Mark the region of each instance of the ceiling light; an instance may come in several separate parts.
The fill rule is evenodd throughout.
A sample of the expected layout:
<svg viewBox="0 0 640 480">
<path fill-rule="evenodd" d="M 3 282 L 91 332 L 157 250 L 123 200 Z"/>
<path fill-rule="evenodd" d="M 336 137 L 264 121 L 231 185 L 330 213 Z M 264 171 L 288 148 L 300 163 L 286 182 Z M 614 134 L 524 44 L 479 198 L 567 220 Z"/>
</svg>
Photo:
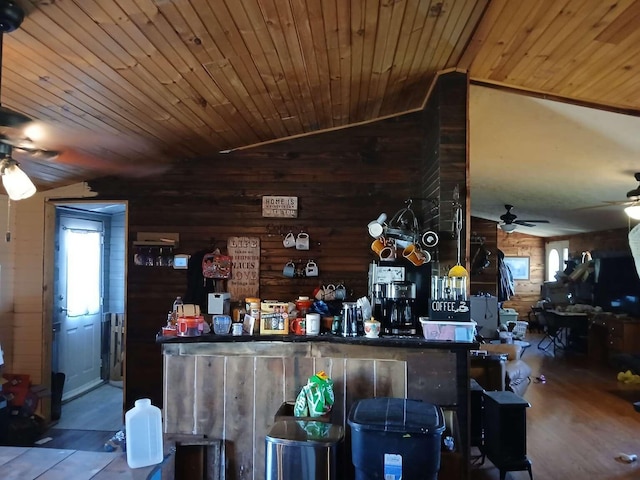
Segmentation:
<svg viewBox="0 0 640 480">
<path fill-rule="evenodd" d="M 503 231 L 507 233 L 511 233 L 516 230 L 517 226 L 516 224 L 510 223 L 508 224 L 499 224 L 499 226 Z"/>
<path fill-rule="evenodd" d="M 629 206 L 624 209 L 625 213 L 630 217 L 636 220 L 640 220 L 640 203 L 636 203 Z"/>
<path fill-rule="evenodd" d="M 9 157 L 5 157 L 0 162 L 0 174 L 2 177 L 2 182 L 10 199 L 15 201 L 25 199 L 30 197 L 36 193 L 36 187 L 25 173 L 18 166 L 16 161 Z"/>
</svg>

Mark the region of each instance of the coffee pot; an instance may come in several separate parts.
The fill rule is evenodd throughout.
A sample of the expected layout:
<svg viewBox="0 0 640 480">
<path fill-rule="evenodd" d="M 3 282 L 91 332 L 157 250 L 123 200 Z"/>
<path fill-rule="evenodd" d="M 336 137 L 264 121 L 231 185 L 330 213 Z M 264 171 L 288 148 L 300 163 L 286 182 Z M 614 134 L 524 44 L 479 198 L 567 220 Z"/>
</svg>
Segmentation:
<svg viewBox="0 0 640 480">
<path fill-rule="evenodd" d="M 415 283 L 407 281 L 398 281 L 389 283 L 386 301 L 386 315 L 383 322 L 382 329 L 383 333 L 391 335 L 415 335 L 417 331 L 414 313 L 414 306 L 416 295 L 416 287 Z"/>
</svg>

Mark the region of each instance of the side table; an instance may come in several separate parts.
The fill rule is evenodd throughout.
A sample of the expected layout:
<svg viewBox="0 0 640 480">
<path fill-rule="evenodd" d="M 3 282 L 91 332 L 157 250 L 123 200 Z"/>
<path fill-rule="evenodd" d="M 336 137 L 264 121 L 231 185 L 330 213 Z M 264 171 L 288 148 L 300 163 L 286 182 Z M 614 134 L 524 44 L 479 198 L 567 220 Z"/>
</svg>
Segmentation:
<svg viewBox="0 0 640 480">
<path fill-rule="evenodd" d="M 527 470 L 531 480 L 533 479 L 531 463 L 526 454 L 526 408 L 531 407 L 527 401 L 510 391 L 484 391 L 483 396 L 483 411 L 484 443 L 480 451 L 500 470 L 500 480 L 504 480 L 507 472 Z"/>
</svg>

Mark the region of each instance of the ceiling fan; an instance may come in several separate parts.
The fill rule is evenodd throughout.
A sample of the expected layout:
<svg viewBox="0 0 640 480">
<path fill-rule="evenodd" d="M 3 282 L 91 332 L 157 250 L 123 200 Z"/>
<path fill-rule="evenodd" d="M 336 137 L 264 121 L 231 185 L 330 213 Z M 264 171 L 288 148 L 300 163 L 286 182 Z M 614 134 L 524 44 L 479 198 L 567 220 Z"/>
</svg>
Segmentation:
<svg viewBox="0 0 640 480">
<path fill-rule="evenodd" d="M 26 174 L 19 168 L 19 164 L 13 157 L 14 150 L 37 158 L 51 160 L 57 156 L 59 152 L 37 148 L 30 138 L 22 135 L 13 135 L 0 133 L 0 172 L 3 184 L 11 200 L 19 200 L 27 198 L 36 193 L 36 187 Z M 21 7 L 11 0 L 0 0 L 0 87 L 2 78 L 2 51 L 4 34 L 9 33 L 20 27 L 24 18 L 24 12 Z M 31 123 L 32 119 L 25 115 L 0 105 L 0 128 L 2 132 L 13 132 Z"/>
<path fill-rule="evenodd" d="M 517 219 L 517 215 L 513 214 L 511 211 L 514 207 L 513 205 L 505 204 L 506 211 L 503 215 L 499 216 L 502 221 L 499 225 L 500 228 L 507 233 L 513 232 L 519 224 L 521 226 L 532 227 L 536 226 L 535 223 L 549 223 L 549 220 L 521 220 Z"/>
</svg>

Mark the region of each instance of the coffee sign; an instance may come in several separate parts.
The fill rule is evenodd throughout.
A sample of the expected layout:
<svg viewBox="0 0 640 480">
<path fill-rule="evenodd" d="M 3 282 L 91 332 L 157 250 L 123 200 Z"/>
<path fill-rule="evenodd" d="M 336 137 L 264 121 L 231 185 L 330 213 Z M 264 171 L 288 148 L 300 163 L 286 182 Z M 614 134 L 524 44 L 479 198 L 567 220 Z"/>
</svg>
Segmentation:
<svg viewBox="0 0 640 480">
<path fill-rule="evenodd" d="M 470 321 L 470 313 L 469 302 L 465 300 L 432 299 L 429 304 L 429 314 L 430 320 L 441 320 L 464 321 Z"/>
<path fill-rule="evenodd" d="M 298 197 L 280 196 L 262 196 L 262 217 L 287 218 L 297 218 L 298 214 Z"/>
</svg>

